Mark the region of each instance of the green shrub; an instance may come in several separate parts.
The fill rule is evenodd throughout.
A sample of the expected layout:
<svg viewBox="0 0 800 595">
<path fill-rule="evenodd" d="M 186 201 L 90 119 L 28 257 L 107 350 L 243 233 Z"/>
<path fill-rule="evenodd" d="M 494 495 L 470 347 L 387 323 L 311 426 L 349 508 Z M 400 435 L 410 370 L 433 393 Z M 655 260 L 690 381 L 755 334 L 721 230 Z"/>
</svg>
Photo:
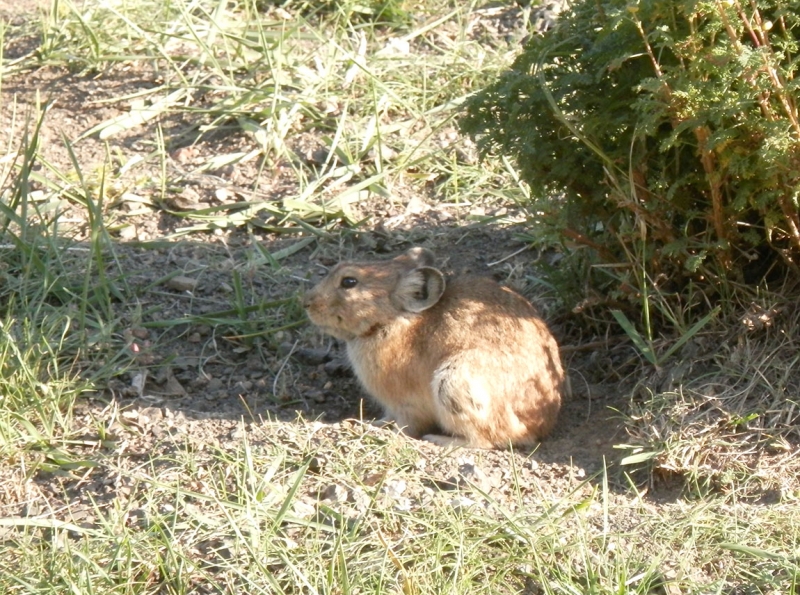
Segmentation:
<svg viewBox="0 0 800 595">
<path fill-rule="evenodd" d="M 562 14 L 555 29 L 531 39 L 510 70 L 468 102 L 461 126 L 477 139 L 483 154 L 500 153 L 515 158 L 522 178 L 532 187 L 536 215 L 582 254 L 589 255 L 591 286 L 620 291 L 664 278 L 675 292 L 721 281 L 752 283 L 795 269 L 800 253 L 800 220 L 797 213 L 800 190 L 800 124 L 797 109 L 798 5 L 781 0 L 723 1 L 661 0 L 589 0 Z"/>
</svg>

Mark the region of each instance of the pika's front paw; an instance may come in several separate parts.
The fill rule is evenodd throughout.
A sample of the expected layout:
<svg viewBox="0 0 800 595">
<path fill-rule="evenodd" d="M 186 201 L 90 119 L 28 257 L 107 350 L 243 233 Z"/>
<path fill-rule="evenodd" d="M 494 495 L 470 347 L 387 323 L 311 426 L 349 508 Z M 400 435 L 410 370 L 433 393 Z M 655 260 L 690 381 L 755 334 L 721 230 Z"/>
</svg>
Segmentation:
<svg viewBox="0 0 800 595">
<path fill-rule="evenodd" d="M 435 444 L 442 447 L 446 447 L 459 448 L 468 446 L 467 442 L 463 438 L 436 434 L 427 434 L 422 436 L 422 440 Z"/>
</svg>

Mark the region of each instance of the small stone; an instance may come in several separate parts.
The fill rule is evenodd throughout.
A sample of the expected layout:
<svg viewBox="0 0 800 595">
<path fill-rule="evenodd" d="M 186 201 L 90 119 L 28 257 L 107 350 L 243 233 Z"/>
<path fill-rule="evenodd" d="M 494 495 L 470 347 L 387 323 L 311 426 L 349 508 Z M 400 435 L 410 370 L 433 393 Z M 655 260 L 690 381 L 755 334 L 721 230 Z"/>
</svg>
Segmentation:
<svg viewBox="0 0 800 595">
<path fill-rule="evenodd" d="M 405 497 L 401 497 L 394 500 L 394 504 L 393 509 L 400 512 L 409 512 L 412 507 L 410 499 Z"/>
<path fill-rule="evenodd" d="M 178 211 L 189 210 L 193 210 L 200 206 L 201 198 L 199 193 L 193 188 L 186 186 L 180 193 L 168 196 L 166 200 L 169 207 Z"/>
<path fill-rule="evenodd" d="M 323 455 L 319 454 L 310 459 L 308 467 L 308 471 L 312 473 L 318 474 L 321 472 L 327 461 Z"/>
<path fill-rule="evenodd" d="M 483 471 L 473 463 L 468 462 L 460 465 L 459 468 L 459 476 L 463 481 L 468 482 L 481 490 L 486 491 L 491 487 L 489 479 Z"/>
<path fill-rule="evenodd" d="M 468 508 L 475 505 L 476 503 L 475 501 L 467 497 L 459 495 L 455 497 L 450 500 L 450 505 L 455 509 L 463 509 Z"/>
<path fill-rule="evenodd" d="M 303 500 L 295 500 L 293 507 L 293 514 L 298 518 L 305 519 L 309 519 L 315 516 L 316 512 L 316 507 L 312 504 Z"/>
<path fill-rule="evenodd" d="M 482 217 L 486 216 L 486 211 L 484 207 L 480 206 L 476 206 L 471 209 L 470 209 L 469 213 L 471 216 L 478 217 Z"/>
<path fill-rule="evenodd" d="M 166 286 L 171 289 L 182 292 L 187 291 L 192 291 L 196 289 L 198 282 L 198 280 L 182 275 L 172 277 L 166 281 Z"/>
<path fill-rule="evenodd" d="M 330 484 L 320 495 L 320 499 L 329 502 L 346 502 L 348 499 L 348 491 L 345 487 L 338 484 Z"/>
<path fill-rule="evenodd" d="M 398 153 L 392 148 L 384 144 L 379 150 L 375 147 L 371 148 L 368 152 L 368 158 L 374 161 L 379 159 L 383 162 L 387 162 L 391 161 L 396 160 Z"/>
<path fill-rule="evenodd" d="M 196 147 L 192 146 L 188 146 L 186 147 L 182 147 L 173 151 L 171 155 L 174 160 L 182 164 L 185 164 L 191 161 L 196 157 L 197 153 Z"/>
<path fill-rule="evenodd" d="M 492 487 L 489 479 L 484 472 L 471 461 L 464 461 L 459 465 L 459 469 L 457 474 L 445 480 L 435 482 L 438 487 L 443 490 L 460 490 L 467 489 L 474 487 L 481 491 L 486 492 Z"/>
<path fill-rule="evenodd" d="M 407 487 L 407 483 L 401 479 L 396 479 L 394 480 L 390 480 L 384 483 L 381 491 L 391 498 L 396 499 L 400 497 L 405 491 Z"/>
<path fill-rule="evenodd" d="M 324 392 L 320 390 L 312 390 L 307 393 L 309 398 L 316 403 L 323 403 L 327 400 Z"/>
<path fill-rule="evenodd" d="M 204 388 L 208 383 L 208 379 L 203 375 L 199 375 L 189 380 L 189 386 L 193 389 Z"/>
<path fill-rule="evenodd" d="M 377 485 L 379 483 L 384 480 L 386 473 L 384 472 L 372 472 L 365 475 L 362 480 L 363 484 L 368 487 Z"/>
<path fill-rule="evenodd" d="M 323 147 L 319 147 L 315 149 L 306 152 L 305 157 L 308 162 L 315 164 L 323 164 L 327 161 L 329 154 L 329 150 Z"/>
<path fill-rule="evenodd" d="M 139 396 L 143 395 L 144 387 L 146 382 L 147 374 L 145 371 L 141 371 L 134 374 L 131 379 L 130 386 L 135 392 Z"/>
<path fill-rule="evenodd" d="M 137 238 L 137 230 L 135 225 L 125 225 L 119 229 L 118 234 L 120 240 L 127 241 L 133 240 Z"/>
<path fill-rule="evenodd" d="M 144 509 L 138 508 L 138 509 L 130 509 L 125 517 L 125 524 L 130 527 L 135 527 L 143 529 L 148 527 L 150 523 L 148 521 L 146 512 Z"/>
<path fill-rule="evenodd" d="M 187 394 L 186 390 L 177 378 L 173 375 L 169 375 L 166 382 L 165 386 L 161 392 L 166 395 L 175 396 L 186 396 Z"/>
<path fill-rule="evenodd" d="M 288 342 L 281 342 L 277 348 L 277 352 L 279 356 L 284 357 L 293 354 L 294 356 L 295 348 L 295 344 Z"/>
<path fill-rule="evenodd" d="M 350 498 L 354 504 L 354 508 L 358 510 L 369 510 L 371 504 L 372 498 L 362 489 L 357 487 L 352 489 L 350 493 Z"/>
<path fill-rule="evenodd" d="M 141 340 L 148 339 L 150 335 L 150 331 L 148 329 L 141 327 L 135 327 L 130 329 L 133 336 Z"/>
<path fill-rule="evenodd" d="M 139 414 L 140 418 L 144 417 L 148 422 L 153 423 L 160 421 L 164 416 L 162 409 L 157 407 L 147 407 L 140 410 Z"/>
<path fill-rule="evenodd" d="M 431 209 L 424 201 L 421 197 L 416 196 L 412 196 L 412 197 L 407 204 L 405 210 L 406 214 L 421 214 Z"/>
</svg>

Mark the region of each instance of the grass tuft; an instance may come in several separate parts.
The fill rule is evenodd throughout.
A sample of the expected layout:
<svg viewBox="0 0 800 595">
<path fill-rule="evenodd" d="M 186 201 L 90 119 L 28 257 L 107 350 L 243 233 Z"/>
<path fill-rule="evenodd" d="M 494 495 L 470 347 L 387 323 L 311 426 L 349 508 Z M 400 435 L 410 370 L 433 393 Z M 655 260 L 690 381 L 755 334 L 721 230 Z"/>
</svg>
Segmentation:
<svg viewBox="0 0 800 595">
<path fill-rule="evenodd" d="M 798 363 L 796 335 L 800 330 L 800 318 L 795 302 L 774 294 L 756 298 L 736 325 L 697 336 L 685 346 L 682 361 L 673 365 L 654 386 L 663 387 L 641 401 L 634 402 L 628 427 L 634 443 L 655 462 L 656 468 L 666 473 L 685 474 L 702 492 L 711 488 L 734 492 L 742 496 L 756 496 L 773 491 L 782 497 L 793 498 L 799 493 L 797 450 L 800 443 L 800 412 L 797 401 L 800 385 L 793 371 Z"/>
</svg>

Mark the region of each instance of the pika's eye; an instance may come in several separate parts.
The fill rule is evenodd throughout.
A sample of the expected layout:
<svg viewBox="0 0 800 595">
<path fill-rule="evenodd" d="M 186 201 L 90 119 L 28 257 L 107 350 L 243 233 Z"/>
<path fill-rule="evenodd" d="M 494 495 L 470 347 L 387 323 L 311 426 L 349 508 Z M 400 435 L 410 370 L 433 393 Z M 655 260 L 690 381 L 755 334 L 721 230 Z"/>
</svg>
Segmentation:
<svg viewBox="0 0 800 595">
<path fill-rule="evenodd" d="M 355 287 L 358 283 L 358 279 L 351 277 L 344 277 L 341 279 L 340 286 L 341 288 L 348 289 Z"/>
</svg>

